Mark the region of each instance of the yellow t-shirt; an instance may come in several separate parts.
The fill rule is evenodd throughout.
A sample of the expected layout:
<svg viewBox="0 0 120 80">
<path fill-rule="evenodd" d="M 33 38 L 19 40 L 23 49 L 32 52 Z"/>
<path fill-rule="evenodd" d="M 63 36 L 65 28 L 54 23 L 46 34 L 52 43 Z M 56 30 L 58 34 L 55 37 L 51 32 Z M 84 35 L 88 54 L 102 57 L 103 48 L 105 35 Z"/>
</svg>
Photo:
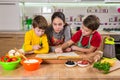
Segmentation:
<svg viewBox="0 0 120 80">
<path fill-rule="evenodd" d="M 38 50 L 34 50 L 34 53 L 43 54 L 50 52 L 49 51 L 49 47 L 48 40 L 46 34 L 45 34 L 41 36 L 40 37 L 36 35 L 33 29 L 32 29 L 28 31 L 27 31 L 25 35 L 24 43 L 23 48 L 25 52 L 28 52 L 33 50 L 32 47 L 34 45 L 41 44 L 42 42 L 42 48 L 41 48 Z"/>
</svg>

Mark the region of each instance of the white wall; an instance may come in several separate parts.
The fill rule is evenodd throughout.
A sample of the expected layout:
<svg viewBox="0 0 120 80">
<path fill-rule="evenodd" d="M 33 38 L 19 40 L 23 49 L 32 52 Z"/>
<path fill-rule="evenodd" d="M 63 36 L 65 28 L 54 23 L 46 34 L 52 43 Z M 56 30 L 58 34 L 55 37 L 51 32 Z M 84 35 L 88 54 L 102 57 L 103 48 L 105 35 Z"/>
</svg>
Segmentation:
<svg viewBox="0 0 120 80">
<path fill-rule="evenodd" d="M 0 30 L 20 30 L 21 29 L 20 20 L 20 9 L 18 3 L 6 3 L 0 2 Z"/>
<path fill-rule="evenodd" d="M 25 9 L 25 15 L 28 16 L 32 17 L 37 14 L 41 14 L 41 15 L 45 16 L 49 23 L 50 23 L 51 16 L 53 12 L 59 10 L 63 11 L 64 15 L 65 14 L 67 22 L 72 24 L 71 27 L 74 28 L 82 26 L 80 25 L 76 25 L 78 24 L 82 24 L 82 21 L 77 22 L 75 21 L 74 20 L 75 18 L 79 19 L 76 17 L 83 15 L 81 16 L 85 16 L 81 18 L 83 19 L 84 17 L 88 15 L 93 14 L 97 15 L 100 19 L 101 21 L 101 25 L 99 29 L 100 30 L 101 30 L 106 27 L 114 28 L 115 27 L 119 27 L 120 29 L 120 13 L 117 12 L 117 9 L 120 8 L 120 6 L 114 6 L 116 5 L 112 6 L 107 5 L 109 6 L 87 6 L 89 5 L 85 6 L 86 5 L 82 6 L 75 6 L 77 7 L 73 6 L 75 7 L 71 6 L 73 7 L 68 6 L 70 7 L 64 6 L 55 6 L 51 7 L 52 11 L 51 13 L 42 13 L 42 8 L 44 7 L 38 6 L 26 6 Z M 87 12 L 88 7 L 92 7 L 93 8 L 91 12 Z M 109 12 L 105 11 L 99 11 L 104 9 L 107 9 L 108 11 Z M 69 21 L 70 19 L 71 16 L 73 18 L 73 21 Z M 117 17 L 118 21 L 114 21 L 114 18 Z M 94 12 L 94 9 L 97 9 L 97 12 Z M 109 20 L 113 20 L 112 22 Z"/>
</svg>

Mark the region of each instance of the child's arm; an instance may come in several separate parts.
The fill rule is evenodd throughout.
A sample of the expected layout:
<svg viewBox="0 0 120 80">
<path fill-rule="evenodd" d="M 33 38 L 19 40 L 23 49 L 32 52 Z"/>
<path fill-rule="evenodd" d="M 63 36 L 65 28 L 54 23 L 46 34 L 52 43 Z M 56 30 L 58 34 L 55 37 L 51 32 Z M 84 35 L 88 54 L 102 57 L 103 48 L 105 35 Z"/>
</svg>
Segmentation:
<svg viewBox="0 0 120 80">
<path fill-rule="evenodd" d="M 63 44 L 62 45 L 62 46 L 56 48 L 55 51 L 57 53 L 62 53 L 64 49 L 65 49 L 75 43 L 71 40 L 70 40 L 68 41 Z"/>
<path fill-rule="evenodd" d="M 24 42 L 23 49 L 24 47 L 25 52 L 32 51 L 33 47 L 32 49 L 31 40 L 31 34 L 28 32 L 26 32 Z"/>
<path fill-rule="evenodd" d="M 42 38 L 42 45 L 40 49 L 38 50 L 34 50 L 34 53 L 40 53 L 38 54 L 42 53 L 40 54 L 44 53 L 42 54 L 47 53 L 49 52 L 49 48 L 47 36 L 45 34 Z"/>
<path fill-rule="evenodd" d="M 36 45 L 34 45 L 32 46 L 33 50 L 37 50 L 41 48 L 43 48 L 38 44 Z"/>
<path fill-rule="evenodd" d="M 92 46 L 89 47 L 91 48 L 81 48 L 77 46 L 73 45 L 72 47 L 71 45 L 72 50 L 83 52 L 88 53 L 94 52 L 97 48 Z"/>
</svg>

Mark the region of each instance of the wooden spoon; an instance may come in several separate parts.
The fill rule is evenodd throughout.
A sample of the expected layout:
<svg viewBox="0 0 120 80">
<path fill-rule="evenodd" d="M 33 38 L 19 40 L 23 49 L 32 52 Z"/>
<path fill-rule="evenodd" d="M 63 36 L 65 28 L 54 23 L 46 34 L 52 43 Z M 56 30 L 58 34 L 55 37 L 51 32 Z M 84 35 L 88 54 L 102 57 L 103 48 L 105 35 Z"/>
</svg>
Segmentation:
<svg viewBox="0 0 120 80">
<path fill-rule="evenodd" d="M 15 51 L 20 53 L 20 54 L 25 60 L 29 60 L 28 59 L 27 57 L 23 55 L 23 53 L 16 48 L 15 47 Z"/>
</svg>

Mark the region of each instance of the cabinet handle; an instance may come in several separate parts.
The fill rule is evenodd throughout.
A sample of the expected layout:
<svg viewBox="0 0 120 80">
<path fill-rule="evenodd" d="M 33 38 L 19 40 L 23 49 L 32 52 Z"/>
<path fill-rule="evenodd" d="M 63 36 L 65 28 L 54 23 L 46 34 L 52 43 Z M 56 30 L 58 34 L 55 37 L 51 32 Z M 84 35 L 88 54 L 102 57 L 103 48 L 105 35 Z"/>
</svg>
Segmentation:
<svg viewBox="0 0 120 80">
<path fill-rule="evenodd" d="M 0 37 L 1 38 L 14 38 L 12 37 Z"/>
</svg>

